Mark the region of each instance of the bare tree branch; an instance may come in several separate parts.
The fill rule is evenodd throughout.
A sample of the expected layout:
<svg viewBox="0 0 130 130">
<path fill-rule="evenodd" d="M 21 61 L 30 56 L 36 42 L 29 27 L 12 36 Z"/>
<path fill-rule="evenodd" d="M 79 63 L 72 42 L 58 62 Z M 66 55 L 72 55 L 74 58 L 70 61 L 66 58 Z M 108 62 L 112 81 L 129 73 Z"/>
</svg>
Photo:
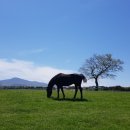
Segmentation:
<svg viewBox="0 0 130 130">
<path fill-rule="evenodd" d="M 95 79 L 96 81 L 96 85 L 98 85 L 98 78 L 113 78 L 117 75 L 113 74 L 118 71 L 122 71 L 123 69 L 122 64 L 123 66 L 123 61 L 119 60 L 121 59 L 116 59 L 112 58 L 112 54 L 98 55 L 94 54 L 96 55 L 92 55 L 94 56 L 88 59 L 86 59 L 85 63 L 80 69 L 80 71 L 86 75 L 86 77 L 88 77 L 90 79 Z"/>
</svg>

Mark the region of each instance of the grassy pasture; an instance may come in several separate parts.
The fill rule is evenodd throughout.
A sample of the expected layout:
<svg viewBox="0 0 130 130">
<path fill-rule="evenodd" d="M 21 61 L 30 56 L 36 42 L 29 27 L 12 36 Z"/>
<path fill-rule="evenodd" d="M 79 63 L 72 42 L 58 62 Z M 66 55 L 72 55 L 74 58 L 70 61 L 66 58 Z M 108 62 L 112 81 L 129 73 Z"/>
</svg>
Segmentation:
<svg viewBox="0 0 130 130">
<path fill-rule="evenodd" d="M 84 91 L 84 100 L 80 101 L 79 99 L 75 101 L 71 100 L 74 94 L 73 90 L 66 90 L 65 92 L 67 100 L 63 100 L 49 99 L 46 98 L 46 91 L 38 90 L 0 90 L 0 130 L 130 130 L 130 92 L 104 92 Z M 53 96 L 56 97 L 56 90 L 53 91 Z M 76 98 L 80 98 L 79 92 Z"/>
</svg>

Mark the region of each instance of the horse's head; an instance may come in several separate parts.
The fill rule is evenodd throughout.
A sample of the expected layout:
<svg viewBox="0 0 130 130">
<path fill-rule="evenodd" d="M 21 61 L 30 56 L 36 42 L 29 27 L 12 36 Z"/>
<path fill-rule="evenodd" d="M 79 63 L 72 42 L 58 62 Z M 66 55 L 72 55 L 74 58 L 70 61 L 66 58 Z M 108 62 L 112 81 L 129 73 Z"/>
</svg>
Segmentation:
<svg viewBox="0 0 130 130">
<path fill-rule="evenodd" d="M 83 81 L 83 82 L 87 82 L 87 81 L 86 77 L 82 74 L 81 74 Z"/>
<path fill-rule="evenodd" d="M 52 89 L 55 84 L 55 77 L 54 77 L 49 81 L 47 89 L 47 97 L 50 98 L 52 94 Z"/>
<path fill-rule="evenodd" d="M 52 94 L 52 88 L 48 87 L 47 88 L 47 97 L 50 98 Z"/>
</svg>

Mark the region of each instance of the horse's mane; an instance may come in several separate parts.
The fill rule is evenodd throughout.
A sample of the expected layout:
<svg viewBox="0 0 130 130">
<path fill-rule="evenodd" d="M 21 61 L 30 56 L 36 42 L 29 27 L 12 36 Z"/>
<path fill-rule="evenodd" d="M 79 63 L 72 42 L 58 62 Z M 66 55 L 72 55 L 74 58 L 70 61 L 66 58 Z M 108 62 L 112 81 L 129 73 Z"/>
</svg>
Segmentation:
<svg viewBox="0 0 130 130">
<path fill-rule="evenodd" d="M 56 75 L 49 81 L 48 86 L 50 88 L 52 88 L 55 83 L 55 79 L 61 75 L 63 73 L 60 73 Z"/>
</svg>

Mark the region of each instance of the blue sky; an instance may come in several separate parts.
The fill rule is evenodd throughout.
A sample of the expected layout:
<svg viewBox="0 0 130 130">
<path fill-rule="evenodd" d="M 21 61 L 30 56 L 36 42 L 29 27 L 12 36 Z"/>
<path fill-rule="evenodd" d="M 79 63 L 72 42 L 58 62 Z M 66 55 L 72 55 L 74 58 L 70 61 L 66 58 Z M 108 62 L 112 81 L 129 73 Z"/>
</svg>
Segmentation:
<svg viewBox="0 0 130 130">
<path fill-rule="evenodd" d="M 18 76 L 26 79 L 43 81 L 47 82 L 55 73 L 60 72 L 77 72 L 79 68 L 83 65 L 84 61 L 95 54 L 102 54 L 111 53 L 114 58 L 118 58 L 124 61 L 124 71 L 116 74 L 119 76 L 114 80 L 108 80 L 100 81 L 101 84 L 106 85 L 118 85 L 129 86 L 130 84 L 129 80 L 130 66 L 129 54 L 130 48 L 130 0 L 10 0 L 0 0 L 0 64 L 1 62 L 0 69 L 0 79 L 8 78 Z M 34 69 L 36 73 L 31 73 Z M 33 77 L 29 76 L 30 73 Z M 20 65 L 22 68 L 18 68 Z M 20 70 L 22 69 L 22 73 Z"/>
</svg>

